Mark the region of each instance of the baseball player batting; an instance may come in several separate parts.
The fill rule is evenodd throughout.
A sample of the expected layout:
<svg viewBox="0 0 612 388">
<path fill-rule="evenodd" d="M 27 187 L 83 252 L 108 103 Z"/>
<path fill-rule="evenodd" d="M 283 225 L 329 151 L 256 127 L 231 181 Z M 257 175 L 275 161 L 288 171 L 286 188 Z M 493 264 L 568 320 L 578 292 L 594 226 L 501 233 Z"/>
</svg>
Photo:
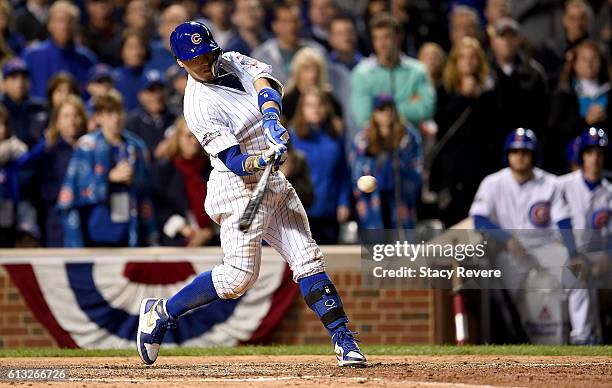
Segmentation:
<svg viewBox="0 0 612 388">
<path fill-rule="evenodd" d="M 200 274 L 189 284 L 168 299 L 147 298 L 141 302 L 137 342 L 138 353 L 145 364 L 154 364 L 167 328 L 188 311 L 219 299 L 232 299 L 240 297 L 255 283 L 260 269 L 262 240 L 266 241 L 288 262 L 306 303 L 318 316 L 331 336 L 339 366 L 365 366 L 366 359 L 356 342 L 354 335 L 347 327 L 348 319 L 343 309 L 339 294 L 326 273 L 323 254 L 312 237 L 304 208 L 294 189 L 279 171 L 271 174 L 259 208 L 249 228 L 243 232 L 239 228 L 239 221 L 256 186 L 268 164 L 280 159 L 285 152 L 289 136 L 287 130 L 279 122 L 283 89 L 281 83 L 272 76 L 270 66 L 236 52 L 223 53 L 205 24 L 191 21 L 181 24 L 170 34 L 171 48 L 178 62 L 189 74 L 184 101 L 184 115 L 190 129 L 210 156 L 213 169 L 209 179 L 205 210 L 220 227 L 222 249 L 224 253 L 223 262 L 211 270 Z"/>
</svg>

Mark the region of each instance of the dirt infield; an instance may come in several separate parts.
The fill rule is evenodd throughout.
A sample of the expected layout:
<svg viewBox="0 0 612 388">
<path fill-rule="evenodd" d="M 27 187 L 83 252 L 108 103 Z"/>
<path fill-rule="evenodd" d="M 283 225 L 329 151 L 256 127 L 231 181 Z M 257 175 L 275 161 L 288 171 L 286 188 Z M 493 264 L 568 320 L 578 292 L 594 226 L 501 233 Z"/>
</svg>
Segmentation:
<svg viewBox="0 0 612 388">
<path fill-rule="evenodd" d="M 171 387 L 198 386 L 203 385 L 218 387 L 285 387 L 289 386 L 350 387 L 481 387 L 490 386 L 539 387 L 612 387 L 612 357 L 558 356 L 380 356 L 371 357 L 371 367 L 358 369 L 341 369 L 336 366 L 333 356 L 225 356 L 221 357 L 160 357 L 155 367 L 146 367 L 135 357 L 61 358 L 0 358 L 0 367 L 18 368 L 35 367 L 39 368 L 62 367 L 69 369 L 70 382 L 0 382 L 0 386 L 119 387 L 141 385 Z"/>
</svg>

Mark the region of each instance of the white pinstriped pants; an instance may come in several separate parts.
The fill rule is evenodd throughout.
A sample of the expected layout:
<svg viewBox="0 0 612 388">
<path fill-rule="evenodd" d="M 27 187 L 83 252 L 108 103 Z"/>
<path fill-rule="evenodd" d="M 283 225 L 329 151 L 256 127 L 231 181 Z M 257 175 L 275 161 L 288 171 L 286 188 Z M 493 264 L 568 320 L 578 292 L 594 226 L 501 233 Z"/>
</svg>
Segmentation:
<svg viewBox="0 0 612 388">
<path fill-rule="evenodd" d="M 231 172 L 217 171 L 216 168 L 211 174 L 207 187 L 207 196 L 205 202 L 205 209 L 211 219 L 221 226 L 220 238 L 224 255 L 223 262 L 212 269 L 212 278 L 217 293 L 221 299 L 237 298 L 245 293 L 255 282 L 259 273 L 261 261 L 261 249 L 262 239 L 277 251 L 289 265 L 293 273 L 293 278 L 296 282 L 301 278 L 325 271 L 325 265 L 321 251 L 312 237 L 304 208 L 294 189 L 281 172 L 271 175 L 259 209 L 249 231 L 243 233 L 238 229 L 239 220 L 262 173 L 241 177 Z"/>
</svg>

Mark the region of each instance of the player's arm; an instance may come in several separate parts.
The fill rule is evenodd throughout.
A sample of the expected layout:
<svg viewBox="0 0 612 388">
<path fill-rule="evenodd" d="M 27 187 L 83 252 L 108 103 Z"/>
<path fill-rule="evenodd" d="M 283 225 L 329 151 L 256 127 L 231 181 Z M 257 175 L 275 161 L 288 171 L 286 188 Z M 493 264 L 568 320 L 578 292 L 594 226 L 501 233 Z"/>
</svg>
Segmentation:
<svg viewBox="0 0 612 388">
<path fill-rule="evenodd" d="M 267 150 L 255 155 L 242 154 L 239 146 L 235 145 L 218 153 L 217 156 L 231 171 L 240 176 L 244 176 L 252 174 L 263 169 L 273 160 L 278 158 L 286 151 L 286 147 L 281 144 L 277 145 L 273 145 Z"/>
<path fill-rule="evenodd" d="M 253 82 L 255 89 L 258 94 L 258 106 L 263 116 L 262 123 L 267 141 L 272 145 L 286 145 L 289 139 L 289 132 L 280 124 L 280 115 L 282 111 L 282 87 L 280 83 L 272 77 L 264 73 L 257 77 Z"/>
<path fill-rule="evenodd" d="M 570 211 L 563 193 L 563 187 L 559 180 L 554 181 L 555 188 L 551 200 L 551 217 L 558 227 L 562 241 L 568 252 L 570 258 L 578 257 L 578 254 L 574 237 Z"/>
<path fill-rule="evenodd" d="M 498 183 L 493 181 L 492 177 L 488 176 L 481 182 L 470 209 L 469 213 L 472 217 L 474 222 L 474 226 L 476 230 L 485 231 L 492 235 L 493 238 L 507 245 L 512 238 L 511 234 L 501 228 L 498 224 L 493 221 L 496 213 L 494 199 L 497 196 L 496 187 Z"/>
</svg>

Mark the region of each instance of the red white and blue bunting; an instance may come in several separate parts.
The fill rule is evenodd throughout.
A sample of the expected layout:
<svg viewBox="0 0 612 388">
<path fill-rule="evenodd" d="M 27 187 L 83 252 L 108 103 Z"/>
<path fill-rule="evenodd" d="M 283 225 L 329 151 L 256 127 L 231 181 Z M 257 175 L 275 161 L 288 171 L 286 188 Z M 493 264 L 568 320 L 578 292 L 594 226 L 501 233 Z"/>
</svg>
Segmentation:
<svg viewBox="0 0 612 388">
<path fill-rule="evenodd" d="M 11 276 L 34 315 L 62 347 L 97 348 L 134 348 L 140 300 L 147 297 L 169 297 L 199 273 L 212 268 L 220 259 L 219 253 L 198 255 L 182 255 L 175 250 L 167 254 L 152 254 L 148 259 L 145 250 L 134 256 L 128 250 L 89 252 L 78 257 L 75 251 L 57 251 L 57 256 L 32 257 L 0 255 L 0 262 Z M 276 255 L 264 255 L 259 278 L 253 287 L 238 300 L 220 300 L 195 310 L 180 318 L 177 328 L 167 331 L 163 346 L 232 346 L 242 343 L 260 343 L 280 321 L 299 291 L 285 262 Z"/>
</svg>

